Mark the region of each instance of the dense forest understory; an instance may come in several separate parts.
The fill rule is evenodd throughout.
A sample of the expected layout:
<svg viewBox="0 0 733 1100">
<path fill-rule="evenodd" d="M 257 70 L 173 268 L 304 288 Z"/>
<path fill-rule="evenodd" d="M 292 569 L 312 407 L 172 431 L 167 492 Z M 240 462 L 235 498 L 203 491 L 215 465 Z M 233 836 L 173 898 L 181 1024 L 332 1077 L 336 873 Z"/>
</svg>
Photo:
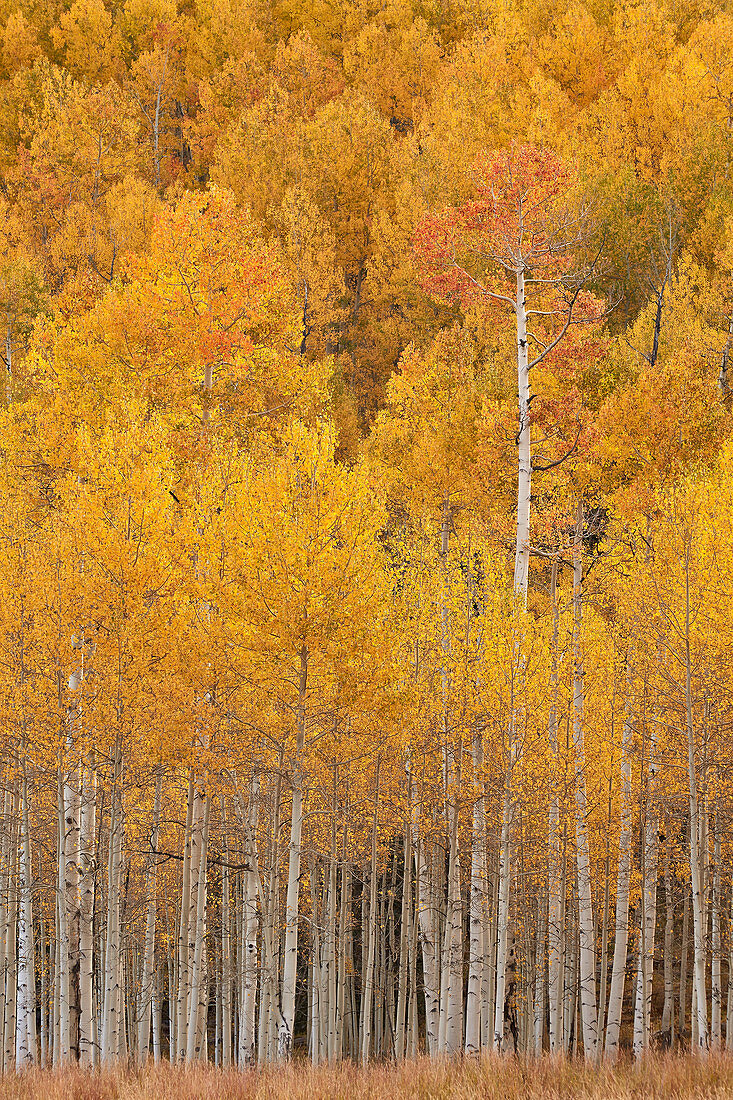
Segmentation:
<svg viewBox="0 0 733 1100">
<path fill-rule="evenodd" d="M 220 1087 L 205 1066 L 281 1065 L 226 1083 L 227 1095 L 319 1095 L 466 1095 L 615 1095 L 730 1094 L 733 1041 L 733 413 L 733 5 L 714 0 L 41 0 L 0 0 L 0 342 L 4 367 L 0 421 L 0 1056 L 4 1096 L 92 1095 L 72 1064 L 105 1069 L 104 1096 L 203 1095 Z M 294 1078 L 304 1064 L 410 1059 L 409 1068 L 330 1067 Z M 691 1051 L 702 1059 L 650 1061 L 652 1050 Z"/>
</svg>

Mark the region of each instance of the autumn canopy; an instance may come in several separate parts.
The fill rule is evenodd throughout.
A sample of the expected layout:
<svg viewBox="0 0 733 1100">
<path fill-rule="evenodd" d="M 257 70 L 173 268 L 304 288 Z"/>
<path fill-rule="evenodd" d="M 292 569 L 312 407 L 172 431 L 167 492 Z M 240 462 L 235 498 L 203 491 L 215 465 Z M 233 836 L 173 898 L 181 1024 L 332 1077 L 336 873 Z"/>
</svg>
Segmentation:
<svg viewBox="0 0 733 1100">
<path fill-rule="evenodd" d="M 0 2 L 0 347 L 4 368 L 0 414 L 0 1070 L 174 1062 L 243 1067 L 307 1056 L 313 1063 L 483 1052 L 576 1054 L 594 1065 L 658 1048 L 733 1051 L 733 203 L 733 8 L 662 0 L 296 4 L 286 0 L 75 0 L 71 3 Z"/>
</svg>

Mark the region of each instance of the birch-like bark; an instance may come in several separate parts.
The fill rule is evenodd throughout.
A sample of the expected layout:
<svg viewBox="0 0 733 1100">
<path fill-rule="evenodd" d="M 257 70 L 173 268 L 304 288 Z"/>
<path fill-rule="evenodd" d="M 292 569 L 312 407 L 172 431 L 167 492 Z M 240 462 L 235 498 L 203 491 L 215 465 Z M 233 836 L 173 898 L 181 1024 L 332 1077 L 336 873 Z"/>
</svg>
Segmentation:
<svg viewBox="0 0 733 1100">
<path fill-rule="evenodd" d="M 327 1056 L 329 1064 L 336 1062 L 337 1038 L 337 899 L 337 811 L 338 769 L 334 764 L 331 833 L 331 845 L 329 865 L 327 923 L 325 954 L 328 1002 L 327 1029 Z"/>
<path fill-rule="evenodd" d="M 94 975 L 94 928 L 96 841 L 96 774 L 92 766 L 82 770 L 81 793 L 79 889 L 79 1000 L 80 1004 L 79 1027 L 79 1059 L 82 1065 L 91 1066 L 97 1063 L 99 1058 L 93 995 Z"/>
<path fill-rule="evenodd" d="M 488 844 L 488 832 L 484 820 L 484 863 L 487 870 L 487 893 L 484 917 L 483 939 L 486 946 L 483 969 L 483 997 L 481 1027 L 481 1041 L 482 1051 L 493 1050 L 494 1030 L 494 1014 L 496 987 L 496 959 L 497 941 L 496 930 L 498 922 L 498 875 L 494 866 L 493 851 L 490 856 Z M 486 788 L 484 783 L 484 796 Z"/>
<path fill-rule="evenodd" d="M 17 945 L 18 917 L 17 864 L 18 825 L 17 816 L 17 791 L 13 790 L 11 797 L 12 812 L 10 866 L 7 907 L 6 990 L 4 1032 L 4 1067 L 7 1074 L 15 1069 L 16 1034 L 17 1016 L 17 984 L 18 968 Z"/>
<path fill-rule="evenodd" d="M 182 873 L 181 898 L 177 952 L 177 975 L 175 1046 L 177 1060 L 183 1060 L 186 1050 L 189 1007 L 189 942 L 188 927 L 191 902 L 191 883 L 192 839 L 195 791 L 194 775 L 192 770 L 189 775 L 184 843 L 184 853 Z"/>
<path fill-rule="evenodd" d="M 48 1065 L 48 1048 L 49 1044 L 48 1023 L 48 991 L 47 966 L 50 970 L 50 959 L 47 948 L 46 931 L 46 923 L 42 916 L 39 921 L 40 951 L 40 1021 L 41 1025 L 40 1034 L 40 1063 L 41 1069 L 46 1069 Z"/>
<path fill-rule="evenodd" d="M 535 954 L 535 980 L 533 1026 L 533 1052 L 536 1057 L 541 1057 L 543 1049 L 545 1014 L 545 906 L 543 897 L 539 895 Z"/>
<path fill-rule="evenodd" d="M 221 813 L 223 840 L 222 890 L 221 917 L 221 1037 L 222 1067 L 227 1068 L 231 1067 L 232 1053 L 232 979 L 231 934 L 229 852 L 225 802 L 222 798 Z"/>
<path fill-rule="evenodd" d="M 673 1048 L 674 1042 L 674 985 L 673 974 L 674 962 L 673 958 L 674 948 L 674 906 L 671 874 L 670 873 L 669 847 L 668 843 L 665 847 L 664 873 L 665 903 L 664 954 L 663 962 L 664 984 L 664 999 L 661 1025 L 662 1041 L 669 1049 Z"/>
<path fill-rule="evenodd" d="M 200 927 L 200 905 L 205 902 L 205 877 L 206 855 L 204 841 L 206 822 L 207 796 L 198 783 L 194 782 L 190 864 L 190 891 L 189 908 L 186 925 L 187 929 L 187 955 L 186 990 L 187 1016 L 184 1025 L 179 1056 L 188 1061 L 192 1060 L 197 1047 L 199 1022 L 198 1011 L 198 998 L 201 986 L 201 968 L 203 957 L 200 950 L 197 958 Z"/>
<path fill-rule="evenodd" d="M 684 888 L 683 915 L 680 956 L 679 997 L 679 1009 L 678 1028 L 680 1036 L 683 1040 L 686 1034 L 687 1012 L 688 955 L 689 951 L 689 927 L 690 893 L 685 883 Z"/>
<path fill-rule="evenodd" d="M 733 885 L 731 891 L 731 907 L 727 916 L 727 1006 L 725 1014 L 725 1050 L 730 1054 L 733 1050 Z"/>
<path fill-rule="evenodd" d="M 613 1064 L 618 1055 L 627 958 L 629 923 L 629 901 L 631 870 L 632 822 L 631 815 L 631 764 L 630 753 L 633 722 L 632 704 L 630 695 L 632 672 L 629 664 L 627 681 L 629 693 L 622 735 L 620 768 L 621 772 L 619 854 L 617 879 L 614 948 L 605 1042 L 605 1058 Z"/>
<path fill-rule="evenodd" d="M 67 855 L 66 850 L 67 836 L 65 802 L 65 784 L 63 771 L 60 766 L 58 774 L 58 853 L 57 932 L 58 954 L 57 983 L 58 1011 L 58 1041 L 55 1045 L 54 1056 L 54 1067 L 64 1064 L 70 1060 L 70 950 L 69 925 L 66 888 Z"/>
<path fill-rule="evenodd" d="M 298 920 L 303 810 L 303 772 L 306 724 L 306 700 L 308 669 L 308 651 L 304 645 L 300 653 L 298 707 L 297 711 L 296 752 L 293 764 L 291 826 L 288 867 L 288 879 L 286 901 L 284 958 L 282 988 L 282 1019 L 280 1023 L 278 1042 L 280 1058 L 289 1058 L 292 1048 L 294 1025 L 298 943 Z"/>
<path fill-rule="evenodd" d="M 513 734 L 504 792 L 498 873 L 498 906 L 496 940 L 496 975 L 493 1050 L 502 1051 L 504 1046 L 504 1018 L 509 927 L 509 916 L 511 859 L 512 793 L 511 795 Z"/>
<path fill-rule="evenodd" d="M 27 779 L 24 775 L 21 786 L 20 829 L 20 881 L 19 885 L 18 954 L 17 1011 L 15 1064 L 16 1072 L 36 1062 L 35 951 L 32 906 L 32 871 L 30 845 Z"/>
<path fill-rule="evenodd" d="M 550 785 L 548 820 L 548 928 L 547 943 L 548 965 L 549 1035 L 550 1053 L 558 1053 L 562 1048 L 562 1038 L 560 1032 L 562 984 L 562 964 L 561 947 L 562 927 L 560 816 L 560 796 L 557 771 L 558 757 L 558 695 L 559 673 L 559 607 L 557 591 L 558 559 L 553 557 L 551 571 L 552 633 L 551 650 L 550 705 L 548 721 L 548 736 L 553 774 Z"/>
<path fill-rule="evenodd" d="M 575 756 L 576 834 L 579 928 L 579 976 L 584 1055 L 587 1061 L 595 1061 L 598 1052 L 595 949 L 589 848 L 586 822 L 588 813 L 585 772 L 584 729 L 584 676 L 582 654 L 582 593 L 583 571 L 582 566 L 583 506 L 580 500 L 577 506 L 575 536 L 573 554 L 574 652 L 573 689 L 573 740 Z"/>
<path fill-rule="evenodd" d="M 2 836 L 0 840 L 0 1069 L 3 1074 L 6 1070 L 5 1060 L 4 1025 L 6 1013 L 8 990 L 8 970 L 11 959 L 9 939 L 11 869 L 10 862 L 12 850 L 12 800 L 11 791 L 6 789 L 3 801 Z"/>
<path fill-rule="evenodd" d="M 531 453 L 530 448 L 530 395 L 529 362 L 527 338 L 527 317 L 524 264 L 519 258 L 516 274 L 516 328 L 519 428 L 517 437 L 518 458 L 517 523 L 514 582 L 514 593 L 526 604 L 528 585 L 530 550 Z"/>
<path fill-rule="evenodd" d="M 347 916 L 349 897 L 347 851 L 347 824 L 344 818 L 341 855 L 339 927 L 338 952 L 337 1007 L 336 1059 L 341 1060 L 345 1053 L 345 1022 L 346 1000 L 347 962 Z"/>
<path fill-rule="evenodd" d="M 122 756 L 118 747 L 115 753 L 110 822 L 108 873 L 108 897 L 105 957 L 105 977 L 101 1058 L 102 1062 L 110 1062 L 120 1055 L 120 1033 L 124 1028 L 124 1019 L 121 1024 L 120 1016 L 122 1007 L 120 978 L 122 969 L 121 930 L 121 887 L 123 831 L 124 827 L 121 790 L 122 770 Z"/>
<path fill-rule="evenodd" d="M 196 834 L 198 840 L 192 847 L 192 859 L 197 856 L 196 891 L 196 903 L 193 940 L 193 963 L 191 973 L 190 1008 L 186 1052 L 186 1060 L 190 1062 L 199 1057 L 203 1048 L 202 1015 L 202 1005 L 208 1001 L 205 971 L 206 903 L 207 889 L 207 856 L 210 814 L 210 795 L 202 793 L 203 805 L 200 813 L 193 815 L 200 825 Z M 202 993 L 206 994 L 202 1003 Z"/>
<path fill-rule="evenodd" d="M 607 828 L 605 847 L 604 876 L 604 899 L 601 941 L 601 961 L 598 1012 L 598 1044 L 602 1048 L 605 1023 L 605 1016 L 607 1001 L 608 951 L 608 941 L 610 902 L 610 844 L 612 813 L 612 776 L 609 774 L 608 799 Z"/>
<path fill-rule="evenodd" d="M 693 928 L 693 964 L 697 1043 L 702 1052 L 708 1049 L 707 1001 L 705 978 L 705 933 L 703 888 L 699 842 L 700 830 L 697 789 L 692 691 L 690 578 L 691 540 L 688 536 L 685 560 L 685 683 L 690 821 L 690 863 L 692 890 Z"/>
<path fill-rule="evenodd" d="M 375 792 L 372 831 L 370 874 L 370 886 L 368 940 L 366 965 L 363 981 L 361 1032 L 361 1063 L 366 1064 L 370 1058 L 372 1039 L 372 1004 L 374 988 L 374 972 L 376 945 L 377 915 L 377 837 L 379 782 L 379 759 L 377 759 L 375 781 Z"/>
<path fill-rule="evenodd" d="M 157 905 L 157 854 L 161 809 L 162 787 L 162 771 L 158 767 L 157 772 L 154 799 L 152 828 L 150 835 L 151 854 L 148 858 L 148 865 L 146 875 L 146 892 L 148 901 L 140 994 L 140 1004 L 138 1016 L 138 1053 L 142 1064 L 146 1061 L 149 1053 L 151 1017 L 155 976 L 155 936 Z"/>
<path fill-rule="evenodd" d="M 419 939 L 422 951 L 426 1030 L 426 1043 L 428 1055 L 437 1053 L 439 1022 L 439 987 L 437 941 L 436 931 L 437 901 L 434 895 L 430 861 L 426 842 L 420 828 L 416 781 L 413 776 L 411 785 L 413 846 L 415 850 L 418 916 L 417 922 Z"/>
<path fill-rule="evenodd" d="M 471 841 L 471 868 L 469 914 L 469 962 L 466 1004 L 466 1021 L 465 1050 L 467 1054 L 478 1054 L 481 1048 L 481 1024 L 483 1000 L 483 985 L 484 955 L 488 945 L 484 941 L 484 908 L 486 904 L 486 845 L 485 800 L 483 794 L 483 745 L 480 731 L 475 730 L 472 748 L 475 787 L 480 793 L 474 799 Z"/>
<path fill-rule="evenodd" d="M 637 974 L 633 1050 L 636 1057 L 649 1048 L 651 1040 L 651 1006 L 656 920 L 657 874 L 658 846 L 658 820 L 655 787 L 657 765 L 656 752 L 657 739 L 656 725 L 652 722 L 649 739 L 649 752 L 642 836 L 642 880 L 640 941 Z"/>
<path fill-rule="evenodd" d="M 722 946 L 720 906 L 721 900 L 721 876 L 720 872 L 721 856 L 721 831 L 716 810 L 713 821 L 714 839 L 711 910 L 711 1048 L 720 1049 L 722 1042 Z"/>
<path fill-rule="evenodd" d="M 394 1058 L 400 1060 L 405 1056 L 406 1042 L 406 1018 L 409 944 L 409 930 L 411 903 L 411 854 L 409 821 L 406 820 L 404 833 L 403 870 L 401 907 L 398 985 L 398 993 L 394 1042 Z"/>
<path fill-rule="evenodd" d="M 252 779 L 248 812 L 247 849 L 249 868 L 245 873 L 243 897 L 244 907 L 242 922 L 244 938 L 244 982 L 242 1012 L 242 1029 L 240 1047 L 240 1064 L 254 1065 L 256 1051 L 255 1038 L 255 1014 L 258 978 L 257 951 L 258 945 L 257 940 L 259 924 L 257 902 L 257 876 L 253 868 L 257 858 L 256 845 L 256 838 L 259 792 L 259 776 L 255 775 Z"/>
<path fill-rule="evenodd" d="M 441 1013 L 443 1017 L 441 1029 L 442 1034 L 441 1053 L 453 1054 L 461 1049 L 462 1037 L 462 1011 L 463 1007 L 462 990 L 463 961 L 462 916 L 460 881 L 460 865 L 458 849 L 458 823 L 457 792 L 451 792 L 451 829 L 448 868 L 447 905 L 443 949 L 443 961 L 441 971 Z"/>
</svg>

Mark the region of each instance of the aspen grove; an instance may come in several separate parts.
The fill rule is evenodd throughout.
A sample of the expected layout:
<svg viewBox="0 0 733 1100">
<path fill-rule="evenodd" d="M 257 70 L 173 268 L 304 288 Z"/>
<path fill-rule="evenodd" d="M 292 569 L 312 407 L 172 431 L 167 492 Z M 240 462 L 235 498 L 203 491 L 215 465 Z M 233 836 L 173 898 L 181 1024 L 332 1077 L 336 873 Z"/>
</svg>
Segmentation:
<svg viewBox="0 0 733 1100">
<path fill-rule="evenodd" d="M 3 373 L 0 438 L 0 1070 L 100 1068 L 167 1062 L 237 1068 L 292 1061 L 369 1063 L 448 1055 L 574 1055 L 607 1074 L 620 1057 L 662 1050 L 733 1053 L 733 4 L 725 0 L 473 0 L 318 3 L 314 0 L 0 0 L 0 312 Z"/>
</svg>

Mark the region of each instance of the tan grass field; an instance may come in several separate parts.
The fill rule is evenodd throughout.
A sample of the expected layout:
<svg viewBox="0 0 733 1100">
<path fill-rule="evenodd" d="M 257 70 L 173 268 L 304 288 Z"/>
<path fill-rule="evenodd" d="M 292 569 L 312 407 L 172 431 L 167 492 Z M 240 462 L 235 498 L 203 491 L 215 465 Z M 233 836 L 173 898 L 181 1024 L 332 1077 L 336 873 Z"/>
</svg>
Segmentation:
<svg viewBox="0 0 733 1100">
<path fill-rule="evenodd" d="M 315 1068 L 303 1064 L 226 1073 L 209 1067 L 172 1068 L 167 1064 L 141 1071 L 117 1069 L 92 1074 L 69 1068 L 59 1072 L 33 1070 L 0 1082 L 0 1098 L 10 1100 L 332 1100 L 515 1100 L 561 1100 L 565 1098 L 677 1100 L 733 1097 L 733 1058 L 718 1055 L 704 1060 L 672 1055 L 651 1057 L 639 1066 L 625 1061 L 615 1069 L 595 1069 L 579 1062 L 548 1059 L 537 1062 L 491 1058 L 470 1061 L 422 1059 L 397 1065 L 376 1065 L 363 1069 L 352 1064 Z"/>
</svg>

